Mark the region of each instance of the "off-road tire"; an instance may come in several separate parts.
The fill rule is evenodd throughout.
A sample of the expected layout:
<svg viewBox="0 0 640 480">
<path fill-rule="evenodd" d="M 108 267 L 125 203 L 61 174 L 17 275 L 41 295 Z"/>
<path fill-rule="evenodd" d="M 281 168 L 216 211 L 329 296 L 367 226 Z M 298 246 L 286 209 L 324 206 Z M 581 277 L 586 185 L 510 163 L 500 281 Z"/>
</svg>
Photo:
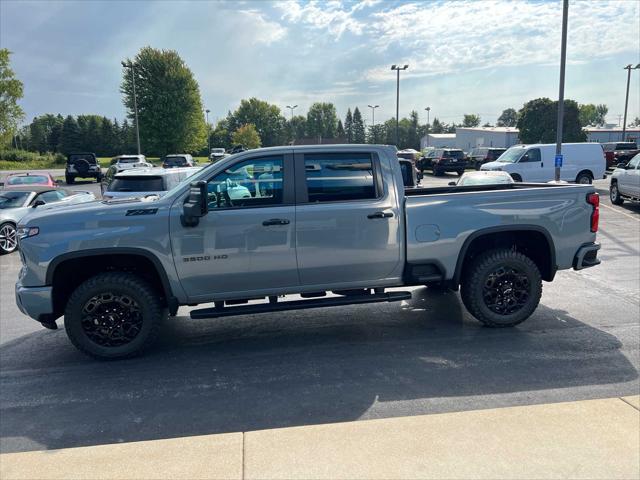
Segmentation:
<svg viewBox="0 0 640 480">
<path fill-rule="evenodd" d="M 617 205 L 621 205 L 624 203 L 624 199 L 621 196 L 618 189 L 617 182 L 612 182 L 610 186 L 610 190 L 609 194 L 612 204 Z"/>
<path fill-rule="evenodd" d="M 433 167 L 432 170 L 433 176 L 441 176 L 443 175 L 443 171 L 441 169 Z"/>
<path fill-rule="evenodd" d="M 74 183 L 75 179 L 75 176 L 65 175 L 65 181 L 67 185 L 71 185 Z"/>
<path fill-rule="evenodd" d="M 522 177 L 518 174 L 511 174 L 512 179 L 513 177 L 514 182 L 522 182 Z"/>
<path fill-rule="evenodd" d="M 463 271 L 463 277 L 461 285 L 461 298 L 468 311 L 478 320 L 485 325 L 491 327 L 512 327 L 524 321 L 534 312 L 538 305 L 542 294 L 542 283 L 539 269 L 531 259 L 522 253 L 508 249 L 495 249 L 482 253 L 474 260 L 470 266 Z M 484 299 L 484 288 L 490 274 L 502 266 L 515 268 L 526 276 L 528 281 L 528 296 L 525 303 L 519 310 L 507 315 L 496 313 L 487 306 Z"/>
<path fill-rule="evenodd" d="M 168 315 L 167 308 L 162 304 L 160 293 L 139 277 L 131 273 L 115 272 L 97 274 L 79 285 L 71 295 L 66 305 L 64 319 L 65 329 L 68 336 L 73 345 L 85 354 L 97 359 L 106 360 L 128 358 L 136 356 L 142 353 L 152 345 L 156 339 L 161 325 Z M 87 335 L 82 325 L 82 312 L 85 305 L 90 299 L 102 293 L 109 293 L 126 295 L 132 298 L 139 306 L 142 317 L 142 325 L 139 332 L 130 342 L 120 346 L 102 346 L 90 339 Z"/>
<path fill-rule="evenodd" d="M 80 159 L 76 161 L 74 165 L 79 175 L 77 175 L 84 178 L 89 175 L 90 169 L 90 164 L 84 159 Z"/>
</svg>

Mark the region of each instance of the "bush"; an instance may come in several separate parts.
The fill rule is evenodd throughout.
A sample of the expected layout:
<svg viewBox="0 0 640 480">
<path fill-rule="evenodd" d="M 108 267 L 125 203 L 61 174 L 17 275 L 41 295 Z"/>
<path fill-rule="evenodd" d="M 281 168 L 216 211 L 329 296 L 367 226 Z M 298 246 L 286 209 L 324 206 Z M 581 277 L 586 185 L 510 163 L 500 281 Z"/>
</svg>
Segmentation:
<svg viewBox="0 0 640 480">
<path fill-rule="evenodd" d="M 66 162 L 66 157 L 59 153 L 54 154 L 52 153 L 39 154 L 39 153 L 16 149 L 2 149 L 0 152 L 0 169 L 10 170 L 13 169 L 39 169 L 54 168 L 57 166 L 63 166 Z"/>
</svg>

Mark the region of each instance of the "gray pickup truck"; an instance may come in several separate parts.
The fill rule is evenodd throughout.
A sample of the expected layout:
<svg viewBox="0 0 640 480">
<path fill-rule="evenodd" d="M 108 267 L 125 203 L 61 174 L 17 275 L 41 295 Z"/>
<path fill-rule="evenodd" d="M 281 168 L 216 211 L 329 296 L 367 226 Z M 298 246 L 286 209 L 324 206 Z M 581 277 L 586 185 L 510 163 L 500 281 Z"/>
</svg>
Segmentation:
<svg viewBox="0 0 640 480">
<path fill-rule="evenodd" d="M 211 304 L 189 312 L 193 319 L 364 303 L 408 300 L 412 293 L 387 288 L 420 285 L 459 288 L 464 306 L 483 324 L 495 327 L 513 326 L 527 319 L 539 305 L 543 280 L 552 281 L 558 269 L 580 269 L 598 265 L 596 236 L 599 214 L 599 197 L 591 185 L 515 184 L 405 188 L 395 147 L 366 145 L 274 147 L 241 152 L 207 167 L 160 197 L 103 201 L 28 215 L 19 227 L 20 254 L 23 264 L 15 289 L 19 309 L 49 328 L 56 328 L 56 320 L 63 315 L 66 332 L 75 346 L 89 355 L 108 359 L 133 356 L 151 345 L 162 322 L 182 305 Z"/>
</svg>

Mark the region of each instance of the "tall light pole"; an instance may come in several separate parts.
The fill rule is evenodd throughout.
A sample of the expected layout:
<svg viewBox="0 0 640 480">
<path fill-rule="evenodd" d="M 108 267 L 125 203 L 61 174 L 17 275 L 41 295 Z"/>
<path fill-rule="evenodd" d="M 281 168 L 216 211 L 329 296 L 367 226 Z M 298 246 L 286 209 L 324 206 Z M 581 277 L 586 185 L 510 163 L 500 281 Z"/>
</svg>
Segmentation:
<svg viewBox="0 0 640 480">
<path fill-rule="evenodd" d="M 138 113 L 137 104 L 137 98 L 136 94 L 135 81 L 134 66 L 133 62 L 130 61 L 127 63 L 123 61 L 121 63 L 124 68 L 130 68 L 131 72 L 132 82 L 133 86 L 134 106 L 136 129 L 137 151 L 138 155 L 142 154 L 141 153 L 140 141 L 139 128 Z"/>
<path fill-rule="evenodd" d="M 293 119 L 294 113 L 294 109 L 297 108 L 298 105 L 296 105 L 290 106 L 288 105 L 285 107 L 291 110 L 291 120 Z"/>
<path fill-rule="evenodd" d="M 429 106 L 425 108 L 425 110 L 427 113 L 427 148 L 429 145 L 429 139 L 430 121 L 429 117 L 431 108 Z"/>
<path fill-rule="evenodd" d="M 625 141 L 626 132 L 627 118 L 627 113 L 629 93 L 630 78 L 631 70 L 640 69 L 640 64 L 638 64 L 634 67 L 630 64 L 623 68 L 628 71 L 627 79 L 626 92 L 625 102 L 624 117 L 622 128 L 623 128 L 622 137 L 621 141 Z"/>
<path fill-rule="evenodd" d="M 567 30 L 568 14 L 568 0 L 563 0 L 563 13 L 562 26 L 561 49 L 560 79 L 559 86 L 559 94 L 557 120 L 556 157 L 561 155 L 562 149 L 563 126 L 564 106 L 564 91 L 565 77 L 566 55 Z M 560 175 L 561 167 L 556 159 L 555 166 L 555 181 L 560 182 Z"/>
<path fill-rule="evenodd" d="M 210 138 L 210 130 L 209 115 L 210 111 L 211 110 L 207 109 L 205 111 L 206 115 L 207 131 L 207 143 L 208 147 L 207 156 L 211 155 Z"/>
<path fill-rule="evenodd" d="M 372 125 L 373 139 L 373 143 L 377 143 L 377 135 L 375 129 L 375 109 L 379 107 L 379 105 L 368 105 L 369 108 L 371 108 L 372 116 Z"/>
<path fill-rule="evenodd" d="M 397 87 L 396 110 L 396 147 L 399 143 L 399 89 L 400 71 L 408 69 L 408 65 L 400 66 L 395 64 L 391 66 L 391 71 L 395 70 L 397 73 Z"/>
</svg>

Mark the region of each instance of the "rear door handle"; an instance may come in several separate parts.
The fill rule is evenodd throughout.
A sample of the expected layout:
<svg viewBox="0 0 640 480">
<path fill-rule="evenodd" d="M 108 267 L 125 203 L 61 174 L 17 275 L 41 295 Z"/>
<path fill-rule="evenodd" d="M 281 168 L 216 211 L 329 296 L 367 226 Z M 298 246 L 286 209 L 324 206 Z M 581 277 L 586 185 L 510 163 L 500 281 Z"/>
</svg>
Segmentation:
<svg viewBox="0 0 640 480">
<path fill-rule="evenodd" d="M 387 212 L 380 211 L 368 215 L 367 218 L 372 219 L 390 218 L 393 217 L 393 213 L 389 212 Z"/>
<path fill-rule="evenodd" d="M 289 225 L 290 221 L 286 219 L 270 219 L 262 222 L 262 225 L 265 226 L 285 225 Z"/>
</svg>

